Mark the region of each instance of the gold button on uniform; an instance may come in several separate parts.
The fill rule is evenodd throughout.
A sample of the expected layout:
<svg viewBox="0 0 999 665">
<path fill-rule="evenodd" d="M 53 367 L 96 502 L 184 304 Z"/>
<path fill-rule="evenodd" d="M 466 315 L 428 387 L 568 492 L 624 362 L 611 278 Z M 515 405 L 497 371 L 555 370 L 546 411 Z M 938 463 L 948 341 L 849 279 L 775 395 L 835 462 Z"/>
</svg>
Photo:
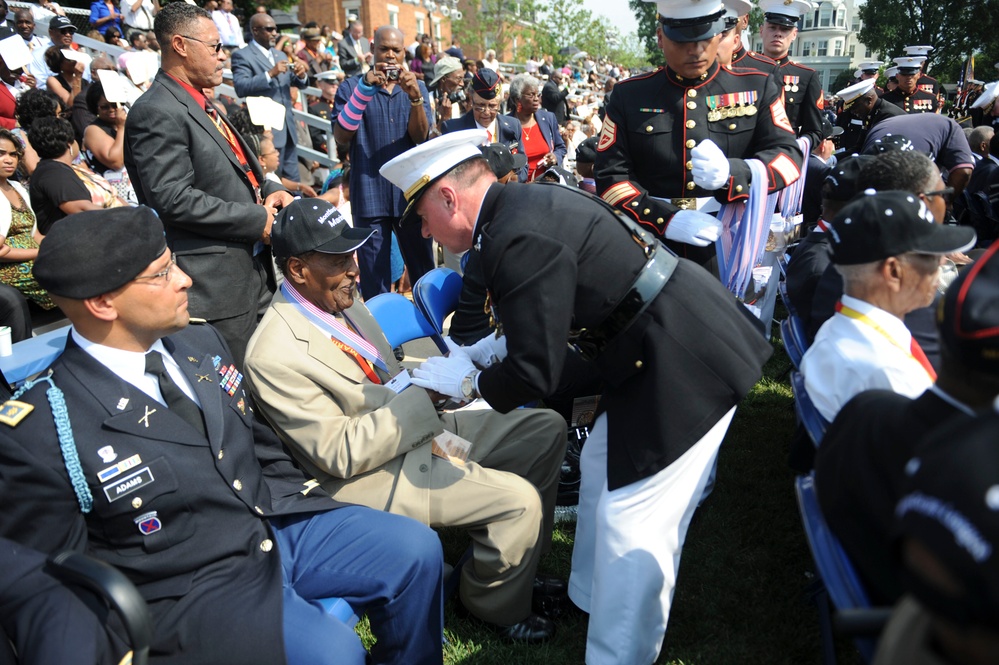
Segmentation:
<svg viewBox="0 0 999 665">
<path fill-rule="evenodd" d="M 632 207 L 636 207 L 638 206 L 638 202 L 632 202 L 631 205 Z"/>
<path fill-rule="evenodd" d="M 241 480 L 237 479 L 235 480 L 234 480 L 232 484 L 233 488 L 237 491 L 241 491 L 243 486 L 241 482 Z"/>
<path fill-rule="evenodd" d="M 137 509 L 141 507 L 143 503 L 142 499 L 140 497 L 136 497 L 132 500 L 131 504 L 134 509 Z"/>
<path fill-rule="evenodd" d="M 222 460 L 224 456 L 224 449 L 220 449 L 217 455 L 217 459 L 220 460 Z"/>
<path fill-rule="evenodd" d="M 653 131 L 654 127 L 650 125 L 646 127 L 646 131 L 647 133 L 651 133 Z"/>
<path fill-rule="evenodd" d="M 658 217 L 656 221 L 657 225 L 661 225 L 664 223 L 664 219 L 662 217 Z"/>
<path fill-rule="evenodd" d="M 697 91 L 693 89 L 689 89 L 688 91 L 687 89 L 687 96 L 691 98 L 695 98 L 697 95 Z"/>
<path fill-rule="evenodd" d="M 688 129 L 692 129 L 696 126 L 696 122 L 693 120 L 690 120 L 686 121 L 685 125 Z"/>
<path fill-rule="evenodd" d="M 692 109 L 690 110 L 696 109 L 696 103 L 692 101 L 688 101 L 686 105 L 688 109 Z"/>
<path fill-rule="evenodd" d="M 735 130 L 737 126 L 735 123 L 732 123 L 727 127 L 731 130 Z"/>
<path fill-rule="evenodd" d="M 264 539 L 260 544 L 260 550 L 265 553 L 270 552 L 273 548 L 273 542 L 269 539 Z"/>
<path fill-rule="evenodd" d="M 690 139 L 686 141 L 685 145 L 687 149 L 692 149 L 697 146 L 696 145 L 696 141 L 692 139 Z"/>
<path fill-rule="evenodd" d="M 741 193 L 743 190 L 743 186 L 739 185 L 738 184 L 735 188 L 735 190 L 737 193 Z"/>
<path fill-rule="evenodd" d="M 692 190 L 695 189 L 696 186 L 694 182 L 689 182 L 685 185 L 688 190 Z"/>
<path fill-rule="evenodd" d="M 692 170 L 693 166 L 693 165 L 692 161 L 688 161 L 687 163 L 686 161 L 686 169 L 688 170 Z"/>
<path fill-rule="evenodd" d="M 635 367 L 640 370 L 643 366 L 643 362 L 641 360 L 637 360 L 635 363 Z"/>
<path fill-rule="evenodd" d="M 645 215 L 649 215 L 651 212 L 652 211 L 648 208 L 646 208 L 643 210 L 643 214 Z"/>
</svg>

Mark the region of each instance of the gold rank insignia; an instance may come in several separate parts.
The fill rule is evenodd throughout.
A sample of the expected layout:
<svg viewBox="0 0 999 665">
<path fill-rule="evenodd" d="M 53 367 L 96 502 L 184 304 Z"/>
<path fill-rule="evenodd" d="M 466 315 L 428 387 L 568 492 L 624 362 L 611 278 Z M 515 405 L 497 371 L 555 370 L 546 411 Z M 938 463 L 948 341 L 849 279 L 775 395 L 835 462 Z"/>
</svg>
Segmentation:
<svg viewBox="0 0 999 665">
<path fill-rule="evenodd" d="M 10 400 L 0 405 L 0 423 L 6 424 L 10 427 L 15 427 L 34 409 L 34 405 L 14 400 Z"/>
</svg>

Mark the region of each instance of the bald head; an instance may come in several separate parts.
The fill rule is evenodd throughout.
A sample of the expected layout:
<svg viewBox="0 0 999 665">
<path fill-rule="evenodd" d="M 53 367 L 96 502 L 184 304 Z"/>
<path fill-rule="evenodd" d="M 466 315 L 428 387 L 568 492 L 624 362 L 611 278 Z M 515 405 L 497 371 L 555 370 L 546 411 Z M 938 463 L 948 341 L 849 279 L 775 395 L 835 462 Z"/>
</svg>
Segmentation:
<svg viewBox="0 0 999 665">
<path fill-rule="evenodd" d="M 382 26 L 375 31 L 373 41 L 376 46 L 387 38 L 396 38 L 401 42 L 403 38 L 403 33 L 399 29 L 392 26 Z"/>
<path fill-rule="evenodd" d="M 405 47 L 403 33 L 398 29 L 391 26 L 381 26 L 374 32 L 372 51 L 375 63 L 380 63 L 402 67 L 405 61 Z"/>
</svg>

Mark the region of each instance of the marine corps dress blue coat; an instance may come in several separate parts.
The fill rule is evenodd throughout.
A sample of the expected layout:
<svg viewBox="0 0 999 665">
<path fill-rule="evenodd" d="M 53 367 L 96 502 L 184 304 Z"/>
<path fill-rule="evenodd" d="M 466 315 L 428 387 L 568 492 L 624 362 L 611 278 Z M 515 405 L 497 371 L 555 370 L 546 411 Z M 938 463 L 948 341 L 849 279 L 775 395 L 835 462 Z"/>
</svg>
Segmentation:
<svg viewBox="0 0 999 665">
<path fill-rule="evenodd" d="M 595 166 L 597 190 L 604 200 L 662 237 L 678 205 L 656 199 L 714 197 L 723 203 L 745 200 L 749 196 L 750 170 L 744 159 L 759 159 L 768 169 L 770 193 L 783 188 L 800 177 L 803 160 L 779 93 L 769 74 L 745 69 L 731 71 L 714 64 L 699 79 L 684 78 L 667 67 L 617 83 L 609 103 L 598 145 Z M 690 150 L 709 138 L 729 157 L 731 173 L 727 183 L 716 191 L 702 189 L 693 182 Z M 683 257 L 692 246 L 666 242 Z"/>
</svg>

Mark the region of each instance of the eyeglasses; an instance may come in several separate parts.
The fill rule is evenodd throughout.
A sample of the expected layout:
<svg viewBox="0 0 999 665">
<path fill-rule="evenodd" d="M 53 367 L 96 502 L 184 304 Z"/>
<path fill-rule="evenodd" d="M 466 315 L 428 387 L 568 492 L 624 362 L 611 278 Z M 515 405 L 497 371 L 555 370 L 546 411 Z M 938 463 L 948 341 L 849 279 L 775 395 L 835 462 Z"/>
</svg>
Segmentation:
<svg viewBox="0 0 999 665">
<path fill-rule="evenodd" d="M 207 42 L 199 39 L 187 36 L 180 35 L 182 38 L 192 40 L 200 43 L 213 50 L 216 55 L 221 51 L 223 45 L 221 41 L 213 44 Z"/>
<path fill-rule="evenodd" d="M 164 283 L 169 283 L 173 269 L 177 265 L 175 256 L 171 255 L 170 263 L 165 270 L 149 275 L 136 276 L 133 281 L 137 281 L 143 279 L 158 280 L 162 278 Z"/>
<path fill-rule="evenodd" d="M 109 103 L 107 104 L 99 104 L 97 107 L 98 111 L 108 111 L 118 109 L 117 104 Z"/>
<path fill-rule="evenodd" d="M 77 31 L 73 28 L 64 28 L 59 30 L 60 34 L 71 34 L 76 32 Z"/>
<path fill-rule="evenodd" d="M 922 194 L 927 197 L 939 196 L 943 197 L 944 200 L 949 206 L 953 201 L 955 189 L 952 187 L 947 187 L 940 190 L 925 192 Z"/>
<path fill-rule="evenodd" d="M 277 30 L 276 26 L 257 26 L 259 29 L 268 32 L 276 32 Z"/>
<path fill-rule="evenodd" d="M 475 104 L 471 107 L 477 112 L 482 113 L 498 113 L 499 109 L 499 105 L 491 105 Z"/>
<path fill-rule="evenodd" d="M 526 92 L 522 93 L 521 97 L 530 99 L 537 98 L 539 99 L 541 96 L 540 92 L 534 91 L 536 92 Z"/>
</svg>

